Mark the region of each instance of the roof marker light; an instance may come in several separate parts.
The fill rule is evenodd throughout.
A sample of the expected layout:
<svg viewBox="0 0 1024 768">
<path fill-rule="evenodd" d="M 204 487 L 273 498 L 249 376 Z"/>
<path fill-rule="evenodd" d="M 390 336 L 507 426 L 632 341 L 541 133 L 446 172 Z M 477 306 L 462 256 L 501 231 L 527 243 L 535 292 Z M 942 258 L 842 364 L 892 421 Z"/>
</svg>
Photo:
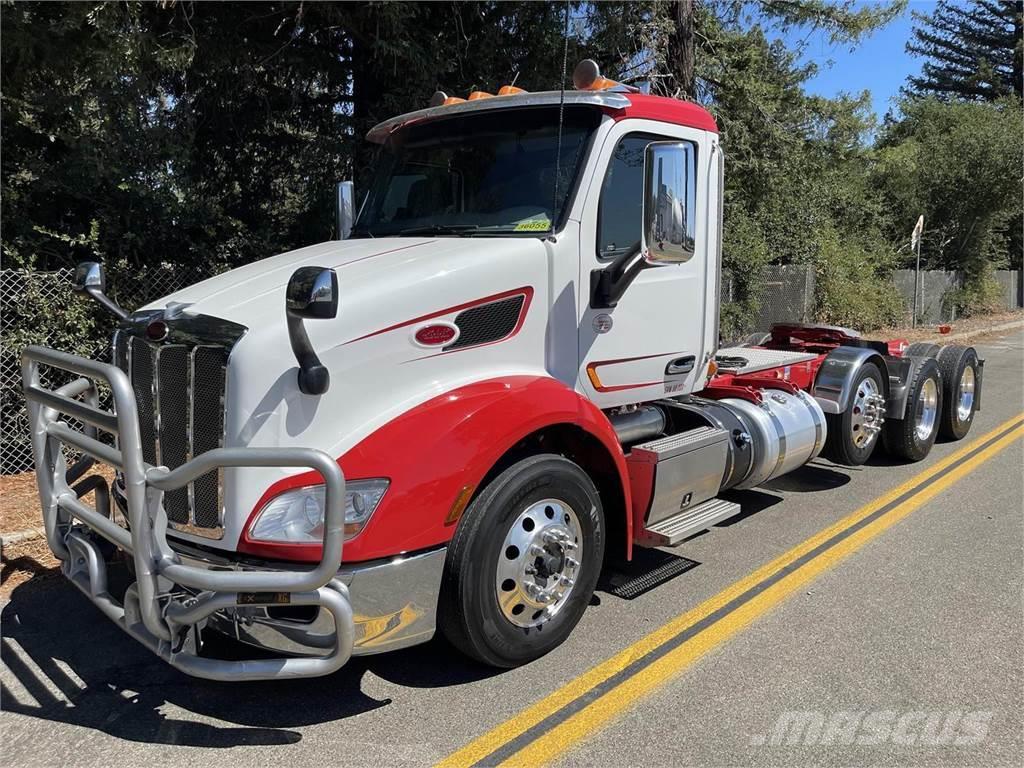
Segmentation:
<svg viewBox="0 0 1024 768">
<path fill-rule="evenodd" d="M 526 89 L 519 88 L 513 85 L 503 85 L 498 91 L 497 95 L 502 96 L 515 95 L 527 93 Z"/>
<path fill-rule="evenodd" d="M 482 91 L 476 90 L 478 91 L 473 91 L 469 94 L 468 99 L 470 101 L 494 97 L 494 94 Z"/>
<path fill-rule="evenodd" d="M 615 88 L 632 92 L 639 91 L 635 87 L 626 85 L 602 76 L 598 65 L 593 59 L 584 59 L 578 63 L 573 73 L 573 84 L 577 90 L 588 91 L 601 91 Z"/>
<path fill-rule="evenodd" d="M 458 97 L 449 96 L 444 92 L 439 90 L 434 93 L 429 101 L 429 106 L 431 107 L 446 106 L 467 101 L 466 100 Z"/>
</svg>

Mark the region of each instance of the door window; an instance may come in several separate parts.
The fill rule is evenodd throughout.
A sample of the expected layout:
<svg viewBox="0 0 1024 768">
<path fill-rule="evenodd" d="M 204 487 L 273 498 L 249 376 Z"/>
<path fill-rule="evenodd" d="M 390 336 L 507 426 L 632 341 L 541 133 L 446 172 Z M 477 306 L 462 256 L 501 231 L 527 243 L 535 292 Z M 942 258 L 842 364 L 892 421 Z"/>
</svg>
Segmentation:
<svg viewBox="0 0 1024 768">
<path fill-rule="evenodd" d="M 648 134 L 631 134 L 620 139 L 611 157 L 602 186 L 598 215 L 597 254 L 600 259 L 609 260 L 637 248 L 641 240 L 644 187 L 644 154 L 648 143 L 664 138 Z"/>
</svg>

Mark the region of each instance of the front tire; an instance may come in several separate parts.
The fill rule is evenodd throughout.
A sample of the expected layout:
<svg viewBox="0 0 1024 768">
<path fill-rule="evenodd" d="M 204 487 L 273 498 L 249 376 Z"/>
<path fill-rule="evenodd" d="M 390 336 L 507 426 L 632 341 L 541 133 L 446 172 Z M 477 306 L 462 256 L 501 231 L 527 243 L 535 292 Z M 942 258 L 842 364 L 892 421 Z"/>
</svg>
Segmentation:
<svg viewBox="0 0 1024 768">
<path fill-rule="evenodd" d="M 938 434 L 943 397 L 942 389 L 943 381 L 937 362 L 927 357 L 917 368 L 909 388 L 904 419 L 887 421 L 883 427 L 883 440 L 887 451 L 890 455 L 913 462 L 920 461 L 928 455 Z"/>
<path fill-rule="evenodd" d="M 826 414 L 828 430 L 826 449 L 828 456 L 838 463 L 850 466 L 860 466 L 869 459 L 878 442 L 877 436 L 884 419 L 885 397 L 882 374 L 876 364 L 868 362 L 862 365 L 855 378 L 847 408 L 841 414 Z"/>
<path fill-rule="evenodd" d="M 562 643 L 578 622 L 590 600 L 599 575 L 605 547 L 605 531 L 602 506 L 594 483 L 578 465 L 560 456 L 545 454 L 523 459 L 501 473 L 484 488 L 466 511 L 450 544 L 442 578 L 438 622 L 442 632 L 457 649 L 483 663 L 505 668 L 522 665 L 542 656 Z"/>
</svg>

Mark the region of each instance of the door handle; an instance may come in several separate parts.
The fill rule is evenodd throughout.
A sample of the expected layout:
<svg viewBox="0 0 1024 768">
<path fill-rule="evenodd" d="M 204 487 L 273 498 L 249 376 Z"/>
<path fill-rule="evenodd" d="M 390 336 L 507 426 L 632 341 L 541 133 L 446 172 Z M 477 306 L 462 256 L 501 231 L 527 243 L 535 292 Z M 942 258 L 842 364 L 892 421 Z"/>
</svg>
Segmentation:
<svg viewBox="0 0 1024 768">
<path fill-rule="evenodd" d="M 667 364 L 665 372 L 668 375 L 672 375 L 685 374 L 690 372 L 694 369 L 695 363 L 695 356 L 689 355 L 672 360 Z"/>
</svg>

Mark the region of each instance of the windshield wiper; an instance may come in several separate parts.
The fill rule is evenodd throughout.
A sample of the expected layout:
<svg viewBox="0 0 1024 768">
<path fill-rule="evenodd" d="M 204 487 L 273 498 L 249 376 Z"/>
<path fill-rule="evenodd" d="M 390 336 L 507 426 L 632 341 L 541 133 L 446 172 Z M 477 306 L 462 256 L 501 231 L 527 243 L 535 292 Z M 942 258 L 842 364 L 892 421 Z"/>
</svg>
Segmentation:
<svg viewBox="0 0 1024 768">
<path fill-rule="evenodd" d="M 407 228 L 399 231 L 398 235 L 435 234 L 441 234 L 464 235 L 479 229 L 477 224 L 452 225 L 432 224 L 423 226 Z"/>
</svg>

